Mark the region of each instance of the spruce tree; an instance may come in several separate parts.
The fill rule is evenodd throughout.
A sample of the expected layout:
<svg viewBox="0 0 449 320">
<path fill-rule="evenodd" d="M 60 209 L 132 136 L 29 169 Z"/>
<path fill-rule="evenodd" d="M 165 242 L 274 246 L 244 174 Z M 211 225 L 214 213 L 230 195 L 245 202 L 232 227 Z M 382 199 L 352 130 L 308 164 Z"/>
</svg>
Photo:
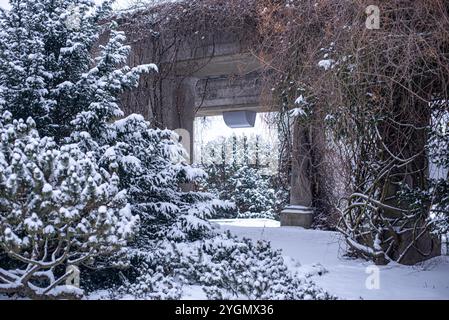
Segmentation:
<svg viewBox="0 0 449 320">
<path fill-rule="evenodd" d="M 205 220 L 211 217 L 216 208 L 226 208 L 230 206 L 229 202 L 216 200 L 213 195 L 207 193 L 188 191 L 182 191 L 182 183 L 193 183 L 207 175 L 203 170 L 189 166 L 184 160 L 185 149 L 177 142 L 177 136 L 175 132 L 168 130 L 154 129 L 141 115 L 133 114 L 107 125 L 106 134 L 103 135 L 100 143 L 87 134 L 80 134 L 77 138 L 77 143 L 86 150 L 94 150 L 99 164 L 105 168 L 114 168 L 120 178 L 120 187 L 127 189 L 132 206 L 133 213 L 139 215 L 142 220 L 141 232 L 140 245 L 146 245 L 142 242 L 152 240 L 169 239 L 175 241 L 193 241 L 207 237 L 211 227 Z"/>
<path fill-rule="evenodd" d="M 96 7 L 94 1 L 88 0 L 10 0 L 11 11 L 0 10 L 0 98 L 0 109 L 10 111 L 15 119 L 32 117 L 36 123 L 36 128 L 42 136 L 54 136 L 57 142 L 70 135 L 73 130 L 85 130 L 96 136 L 102 130 L 106 122 L 123 115 L 118 105 L 118 96 L 123 90 L 137 85 L 140 73 L 157 68 L 153 65 L 138 66 L 132 69 L 125 65 L 130 47 L 124 44 L 125 40 L 123 32 L 117 31 L 115 24 L 99 23 L 106 20 L 111 13 L 111 1 L 104 1 L 101 7 Z M 99 48 L 100 54 L 95 57 L 96 47 L 101 33 L 106 32 L 106 28 L 111 28 L 109 41 Z"/>
</svg>

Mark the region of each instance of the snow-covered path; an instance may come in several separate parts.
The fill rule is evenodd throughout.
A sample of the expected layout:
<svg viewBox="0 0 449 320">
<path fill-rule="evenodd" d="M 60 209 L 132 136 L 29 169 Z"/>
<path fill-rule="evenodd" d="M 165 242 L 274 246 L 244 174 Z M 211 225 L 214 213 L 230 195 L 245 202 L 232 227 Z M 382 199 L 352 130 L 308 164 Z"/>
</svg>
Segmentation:
<svg viewBox="0 0 449 320">
<path fill-rule="evenodd" d="M 405 266 L 397 264 L 391 264 L 379 267 L 379 289 L 368 289 L 365 284 L 368 277 L 374 273 L 372 269 L 368 268 L 369 274 L 366 269 L 373 265 L 363 260 L 349 259 L 343 256 L 344 250 L 344 243 L 338 233 L 325 231 L 307 230 L 297 227 L 280 227 L 277 222 L 264 219 L 223 220 L 217 221 L 223 230 L 229 229 L 233 233 L 239 236 L 270 241 L 274 248 L 282 249 L 289 266 L 296 269 L 300 272 L 306 272 L 314 264 L 319 263 L 325 267 L 329 272 L 321 276 L 316 276 L 312 278 L 316 283 L 339 297 L 345 299 L 449 299 L 449 256 L 443 256 L 435 258 L 415 266 Z M 301 267 L 297 266 L 299 261 Z"/>
</svg>

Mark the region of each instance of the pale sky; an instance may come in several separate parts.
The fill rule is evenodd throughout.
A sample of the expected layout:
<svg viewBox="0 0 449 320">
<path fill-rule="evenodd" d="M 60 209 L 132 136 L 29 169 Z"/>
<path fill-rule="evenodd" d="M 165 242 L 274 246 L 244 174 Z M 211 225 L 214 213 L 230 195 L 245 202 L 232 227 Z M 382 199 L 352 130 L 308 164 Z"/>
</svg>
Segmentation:
<svg viewBox="0 0 449 320">
<path fill-rule="evenodd" d="M 256 117 L 255 127 L 249 128 L 231 128 L 226 125 L 224 121 L 222 116 L 216 116 L 206 117 L 206 122 L 204 122 L 202 117 L 195 118 L 195 140 L 201 140 L 206 143 L 209 141 L 217 139 L 219 137 L 228 137 L 233 134 L 240 135 L 261 135 L 264 139 L 269 140 L 274 137 L 275 138 L 276 134 L 269 126 L 264 119 L 264 113 L 259 113 Z"/>
<path fill-rule="evenodd" d="M 0 7 L 5 8 L 6 8 L 8 4 L 8 0 L 0 0 Z"/>
</svg>

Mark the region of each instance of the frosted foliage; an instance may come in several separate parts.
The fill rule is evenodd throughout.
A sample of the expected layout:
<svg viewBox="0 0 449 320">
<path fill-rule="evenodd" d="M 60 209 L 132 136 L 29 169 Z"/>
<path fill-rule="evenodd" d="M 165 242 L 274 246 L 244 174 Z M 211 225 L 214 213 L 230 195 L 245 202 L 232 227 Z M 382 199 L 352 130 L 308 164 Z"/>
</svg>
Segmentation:
<svg viewBox="0 0 449 320">
<path fill-rule="evenodd" d="M 116 23 L 103 23 L 110 20 L 111 1 L 106 1 L 98 8 L 92 0 L 26 0 L 11 2 L 11 11 L 0 11 L 0 114 L 4 112 L 0 126 L 0 293 L 37 298 L 81 298 L 84 290 L 63 284 L 72 273 L 70 265 L 79 265 L 82 289 L 89 291 L 101 288 L 109 290 L 111 298 L 176 299 L 182 295 L 185 284 L 202 285 L 209 298 L 241 296 L 253 299 L 280 298 L 328 298 L 326 294 L 307 281 L 288 272 L 281 256 L 266 244 L 256 244 L 220 234 L 207 219 L 216 215 L 218 210 L 236 210 L 230 201 L 217 199 L 213 194 L 195 191 L 195 185 L 207 176 L 204 170 L 191 166 L 184 161 L 185 152 L 173 131 L 156 129 L 140 115 L 125 116 L 120 107 L 120 97 L 123 91 L 137 86 L 140 74 L 158 70 L 154 63 L 131 68 L 126 65 L 130 51 L 124 35 Z M 253 159 L 241 158 L 244 163 L 271 163 L 269 149 L 257 140 L 253 144 L 258 156 Z M 269 201 L 262 206 L 272 206 Z"/>
</svg>

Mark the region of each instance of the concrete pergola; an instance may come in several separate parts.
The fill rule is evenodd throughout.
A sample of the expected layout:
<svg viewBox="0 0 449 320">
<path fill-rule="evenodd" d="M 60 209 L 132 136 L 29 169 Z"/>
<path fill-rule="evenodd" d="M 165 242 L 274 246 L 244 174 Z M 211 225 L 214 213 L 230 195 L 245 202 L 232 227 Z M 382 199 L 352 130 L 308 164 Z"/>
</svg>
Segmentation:
<svg viewBox="0 0 449 320">
<path fill-rule="evenodd" d="M 186 130 L 190 136 L 190 158 L 194 160 L 193 153 L 193 125 L 195 117 L 216 116 L 235 111 L 263 112 L 276 111 L 276 107 L 273 103 L 269 92 L 264 92 L 261 79 L 263 70 L 261 63 L 257 58 L 245 49 L 245 45 L 232 34 L 222 34 L 204 40 L 200 45 L 193 45 L 188 40 L 183 43 L 181 49 L 176 52 L 176 62 L 170 77 L 163 81 L 162 99 L 167 107 L 163 108 L 164 116 L 163 125 L 170 129 L 177 130 Z M 313 219 L 311 184 L 309 177 L 310 164 L 310 156 L 304 139 L 298 138 L 298 134 L 305 131 L 296 124 L 293 139 L 293 154 L 290 205 L 281 212 L 281 225 L 310 227 Z M 140 97 L 128 99 L 142 102 L 142 98 L 150 95 L 142 84 L 133 94 Z M 139 59 L 130 62 L 139 63 L 149 63 L 151 58 L 144 55 Z M 125 108 L 128 113 L 136 111 L 131 104 Z M 137 43 L 141 51 L 145 43 Z"/>
</svg>

